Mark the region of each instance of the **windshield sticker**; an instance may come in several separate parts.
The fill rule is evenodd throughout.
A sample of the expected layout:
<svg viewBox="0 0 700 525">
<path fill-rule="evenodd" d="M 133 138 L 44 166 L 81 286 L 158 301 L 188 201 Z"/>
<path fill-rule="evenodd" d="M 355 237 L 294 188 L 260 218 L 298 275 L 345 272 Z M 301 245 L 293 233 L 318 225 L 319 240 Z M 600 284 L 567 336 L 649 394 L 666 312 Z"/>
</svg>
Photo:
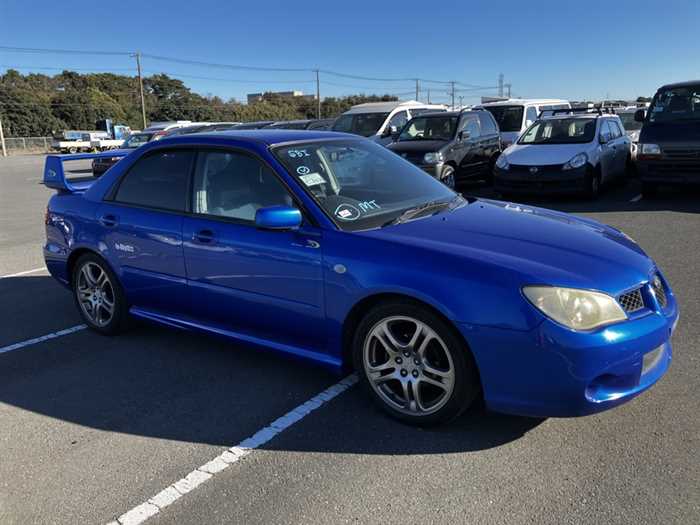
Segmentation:
<svg viewBox="0 0 700 525">
<path fill-rule="evenodd" d="M 312 186 L 316 185 L 325 184 L 325 180 L 319 173 L 313 172 L 315 173 L 309 173 L 304 175 L 300 175 L 300 180 L 307 186 Z"/>
<path fill-rule="evenodd" d="M 306 166 L 299 166 L 296 170 L 296 172 L 300 175 L 306 175 L 310 173 L 310 169 Z"/>
<path fill-rule="evenodd" d="M 356 220 L 360 217 L 361 213 L 359 209 L 354 206 L 350 204 L 340 204 L 336 209 L 334 215 L 339 219 L 346 221 L 352 221 Z"/>
<path fill-rule="evenodd" d="M 372 201 L 368 201 L 360 202 L 359 204 L 360 210 L 364 212 L 368 212 L 368 211 L 381 209 L 381 206 L 376 203 L 376 200 L 370 200 Z"/>
<path fill-rule="evenodd" d="M 310 154 L 304 149 L 296 150 L 298 149 L 288 150 L 288 156 L 292 158 L 301 158 L 310 156 Z"/>
</svg>

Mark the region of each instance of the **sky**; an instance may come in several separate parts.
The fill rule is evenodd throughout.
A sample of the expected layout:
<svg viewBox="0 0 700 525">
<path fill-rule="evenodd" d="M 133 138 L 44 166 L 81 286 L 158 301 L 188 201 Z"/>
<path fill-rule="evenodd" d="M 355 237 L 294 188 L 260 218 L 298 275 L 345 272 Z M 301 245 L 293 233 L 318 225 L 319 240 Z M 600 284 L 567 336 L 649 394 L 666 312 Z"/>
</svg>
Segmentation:
<svg viewBox="0 0 700 525">
<path fill-rule="evenodd" d="M 197 93 L 244 100 L 248 92 L 295 89 L 315 93 L 315 69 L 363 77 L 457 81 L 464 104 L 476 102 L 481 95 L 495 95 L 500 72 L 512 87 L 512 95 L 524 97 L 551 97 L 577 100 L 650 96 L 663 83 L 700 78 L 700 1 L 696 0 L 578 2 L 522 0 L 440 2 L 386 1 L 223 1 L 195 0 L 92 2 L 22 0 L 0 0 L 0 46 L 88 51 L 135 52 L 187 61 L 266 68 L 297 69 L 301 71 L 259 71 L 173 62 L 144 56 L 142 64 L 145 75 L 163 72 L 182 80 Z M 12 67 L 21 71 L 54 74 L 64 69 L 135 74 L 135 60 L 129 56 L 111 55 L 25 53 L 0 49 L 0 72 Z M 415 98 L 415 82 L 348 78 L 321 72 L 321 97 L 360 93 L 394 93 L 405 99 Z M 422 82 L 420 98 L 425 99 L 429 87 L 432 101 L 448 102 L 449 84 Z"/>
</svg>

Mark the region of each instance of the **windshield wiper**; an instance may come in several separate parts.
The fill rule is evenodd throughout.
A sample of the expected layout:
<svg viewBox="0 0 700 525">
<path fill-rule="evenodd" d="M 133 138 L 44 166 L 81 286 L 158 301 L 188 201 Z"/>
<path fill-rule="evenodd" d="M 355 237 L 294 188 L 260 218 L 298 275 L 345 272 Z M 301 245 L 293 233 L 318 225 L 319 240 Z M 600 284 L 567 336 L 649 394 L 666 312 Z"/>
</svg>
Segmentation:
<svg viewBox="0 0 700 525">
<path fill-rule="evenodd" d="M 449 200 L 433 200 L 412 208 L 407 209 L 398 216 L 382 225 L 384 227 L 403 223 L 415 218 L 428 211 L 434 211 L 434 213 L 448 207 L 452 209 L 463 202 L 464 198 L 457 194 L 455 197 Z"/>
</svg>

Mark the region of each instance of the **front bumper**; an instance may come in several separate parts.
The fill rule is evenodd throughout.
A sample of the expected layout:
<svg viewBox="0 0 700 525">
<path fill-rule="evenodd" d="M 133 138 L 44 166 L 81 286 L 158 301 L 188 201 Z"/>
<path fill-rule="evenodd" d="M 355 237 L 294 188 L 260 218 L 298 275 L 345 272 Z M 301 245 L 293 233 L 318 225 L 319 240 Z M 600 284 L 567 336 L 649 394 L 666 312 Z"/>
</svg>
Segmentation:
<svg viewBox="0 0 700 525">
<path fill-rule="evenodd" d="M 435 178 L 439 180 L 441 179 L 442 174 L 445 164 L 444 162 L 440 162 L 435 164 L 416 164 L 417 168 L 418 167 Z"/>
<path fill-rule="evenodd" d="M 535 174 L 525 173 L 521 170 L 504 170 L 494 167 L 494 189 L 499 192 L 506 193 L 537 194 L 555 194 L 580 193 L 586 191 L 586 183 L 587 165 L 580 168 L 570 170 L 550 169 L 542 170 Z"/>
<path fill-rule="evenodd" d="M 574 332 L 547 319 L 530 332 L 520 332 L 498 328 L 463 325 L 459 327 L 473 352 L 480 373 L 486 405 L 492 410 L 513 414 L 537 417 L 566 417 L 587 415 L 615 407 L 632 399 L 649 388 L 662 377 L 669 367 L 672 357 L 671 337 L 678 319 L 677 305 L 672 294 L 668 289 L 668 304 L 664 309 L 649 310 L 624 322 L 611 325 L 589 333 Z"/>
<path fill-rule="evenodd" d="M 638 156 L 636 164 L 638 176 L 644 182 L 660 184 L 671 184 L 675 185 L 694 184 L 700 184 L 700 157 L 697 161 L 687 162 L 675 161 L 664 159 L 655 160 L 641 159 Z"/>
</svg>

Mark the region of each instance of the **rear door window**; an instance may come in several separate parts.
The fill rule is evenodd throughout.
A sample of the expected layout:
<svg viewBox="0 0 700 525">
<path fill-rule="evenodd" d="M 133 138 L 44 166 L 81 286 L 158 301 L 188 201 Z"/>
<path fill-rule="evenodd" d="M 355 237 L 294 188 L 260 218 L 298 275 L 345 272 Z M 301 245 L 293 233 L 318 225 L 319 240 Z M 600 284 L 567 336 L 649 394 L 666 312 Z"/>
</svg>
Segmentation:
<svg viewBox="0 0 700 525">
<path fill-rule="evenodd" d="M 498 130 L 494 120 L 490 113 L 485 111 L 483 111 L 478 113 L 479 119 L 481 126 L 481 130 L 483 135 L 490 135 L 497 134 Z"/>
<path fill-rule="evenodd" d="M 117 190 L 114 200 L 121 203 L 171 211 L 186 211 L 187 202 L 188 182 L 191 170 L 194 154 L 192 150 L 172 150 L 152 153 L 140 159 L 135 163 L 122 180 Z"/>
</svg>

